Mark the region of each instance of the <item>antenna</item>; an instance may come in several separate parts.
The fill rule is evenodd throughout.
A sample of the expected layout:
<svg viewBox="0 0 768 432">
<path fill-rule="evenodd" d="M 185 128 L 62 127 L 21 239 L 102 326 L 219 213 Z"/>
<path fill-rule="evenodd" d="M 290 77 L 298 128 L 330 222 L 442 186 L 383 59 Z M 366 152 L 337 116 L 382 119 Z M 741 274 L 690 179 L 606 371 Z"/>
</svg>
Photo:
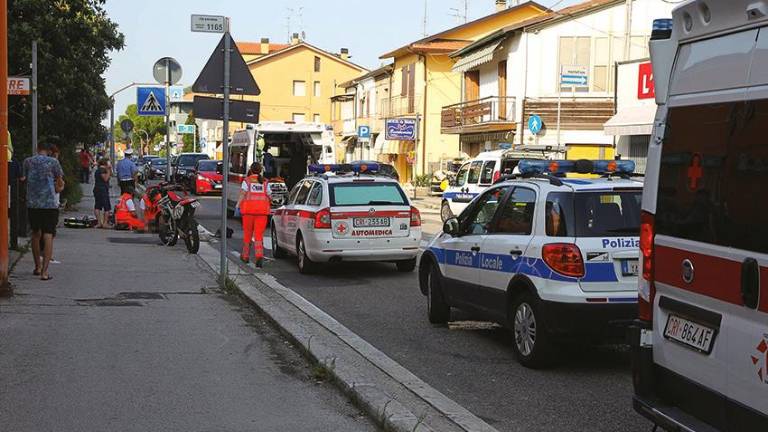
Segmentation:
<svg viewBox="0 0 768 432">
<path fill-rule="evenodd" d="M 424 0 L 424 6 L 423 25 L 423 35 L 424 37 L 428 36 L 427 27 L 427 4 L 428 4 L 427 0 Z"/>
<path fill-rule="evenodd" d="M 460 8 L 452 8 L 448 9 L 453 12 L 449 15 L 454 17 L 458 23 L 466 23 L 468 20 L 468 0 L 460 0 L 461 3 L 463 3 L 463 14 Z"/>
</svg>

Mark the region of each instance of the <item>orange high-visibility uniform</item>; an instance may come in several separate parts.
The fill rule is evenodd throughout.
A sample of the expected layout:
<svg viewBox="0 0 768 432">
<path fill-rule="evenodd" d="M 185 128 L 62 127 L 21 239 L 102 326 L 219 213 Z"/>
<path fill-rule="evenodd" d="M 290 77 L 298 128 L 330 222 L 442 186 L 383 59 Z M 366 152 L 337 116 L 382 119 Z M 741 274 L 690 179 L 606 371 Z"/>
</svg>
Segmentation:
<svg viewBox="0 0 768 432">
<path fill-rule="evenodd" d="M 121 194 L 120 200 L 115 208 L 115 224 L 126 224 L 132 229 L 144 230 L 145 226 L 144 222 L 135 216 L 128 208 L 127 201 L 133 199 L 132 194 L 128 193 Z"/>
<path fill-rule="evenodd" d="M 240 212 L 242 216 L 243 234 L 244 232 L 242 253 L 241 256 L 243 260 L 247 260 L 250 253 L 250 243 L 254 241 L 255 259 L 262 259 L 264 254 L 263 245 L 263 234 L 267 224 L 269 214 L 270 214 L 271 201 L 267 192 L 268 188 L 268 182 L 262 182 L 259 175 L 250 175 L 245 181 L 247 190 L 240 204 Z"/>
</svg>

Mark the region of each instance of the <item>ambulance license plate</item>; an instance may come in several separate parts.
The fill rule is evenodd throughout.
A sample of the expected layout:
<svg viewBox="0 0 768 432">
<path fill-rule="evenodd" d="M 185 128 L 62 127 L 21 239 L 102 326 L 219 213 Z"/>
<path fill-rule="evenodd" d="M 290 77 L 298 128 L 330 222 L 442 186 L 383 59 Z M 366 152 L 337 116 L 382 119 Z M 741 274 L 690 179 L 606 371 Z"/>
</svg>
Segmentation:
<svg viewBox="0 0 768 432">
<path fill-rule="evenodd" d="M 353 223 L 353 227 L 386 227 L 390 226 L 390 218 L 386 217 L 364 217 L 360 218 L 354 218 Z"/>
<path fill-rule="evenodd" d="M 638 276 L 639 261 L 635 259 L 631 260 L 621 260 L 622 276 Z"/>
<path fill-rule="evenodd" d="M 715 336 L 715 329 L 708 327 L 675 315 L 669 314 L 664 332 L 664 336 L 669 339 L 706 354 L 711 353 Z"/>
</svg>

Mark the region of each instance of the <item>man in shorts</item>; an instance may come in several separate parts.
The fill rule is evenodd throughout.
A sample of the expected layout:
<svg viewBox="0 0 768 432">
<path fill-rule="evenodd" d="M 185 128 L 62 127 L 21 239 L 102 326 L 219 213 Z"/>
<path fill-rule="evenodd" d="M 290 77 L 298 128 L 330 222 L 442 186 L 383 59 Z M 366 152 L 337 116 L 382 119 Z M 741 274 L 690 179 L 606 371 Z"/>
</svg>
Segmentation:
<svg viewBox="0 0 768 432">
<path fill-rule="evenodd" d="M 38 154 L 26 159 L 23 164 L 24 180 L 26 180 L 28 217 L 32 233 L 31 243 L 35 267 L 33 274 L 38 276 L 45 281 L 52 279 L 48 272 L 48 268 L 53 252 L 53 235 L 58 222 L 58 204 L 55 196 L 64 188 L 63 172 L 59 162 L 54 158 L 49 156 L 50 145 L 46 143 L 39 143 L 38 148 Z"/>
</svg>

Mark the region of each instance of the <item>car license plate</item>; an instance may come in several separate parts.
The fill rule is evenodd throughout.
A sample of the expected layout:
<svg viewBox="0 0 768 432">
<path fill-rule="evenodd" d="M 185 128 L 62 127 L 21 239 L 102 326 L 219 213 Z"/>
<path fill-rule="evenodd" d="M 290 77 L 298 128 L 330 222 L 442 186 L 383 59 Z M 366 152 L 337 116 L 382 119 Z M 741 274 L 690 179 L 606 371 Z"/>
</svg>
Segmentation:
<svg viewBox="0 0 768 432">
<path fill-rule="evenodd" d="M 353 227 L 386 227 L 390 226 L 390 218 L 386 217 L 366 217 L 362 218 L 354 218 L 353 223 Z"/>
<path fill-rule="evenodd" d="M 621 260 L 622 274 L 624 276 L 638 276 L 639 261 L 635 259 L 631 260 Z"/>
<path fill-rule="evenodd" d="M 686 319 L 670 313 L 668 317 L 666 326 L 664 332 L 666 338 L 677 342 L 695 350 L 708 354 L 712 351 L 716 330 L 711 328 Z"/>
<path fill-rule="evenodd" d="M 199 207 L 200 207 L 201 204 L 197 201 L 193 201 L 191 204 L 191 207 L 195 209 Z"/>
</svg>

